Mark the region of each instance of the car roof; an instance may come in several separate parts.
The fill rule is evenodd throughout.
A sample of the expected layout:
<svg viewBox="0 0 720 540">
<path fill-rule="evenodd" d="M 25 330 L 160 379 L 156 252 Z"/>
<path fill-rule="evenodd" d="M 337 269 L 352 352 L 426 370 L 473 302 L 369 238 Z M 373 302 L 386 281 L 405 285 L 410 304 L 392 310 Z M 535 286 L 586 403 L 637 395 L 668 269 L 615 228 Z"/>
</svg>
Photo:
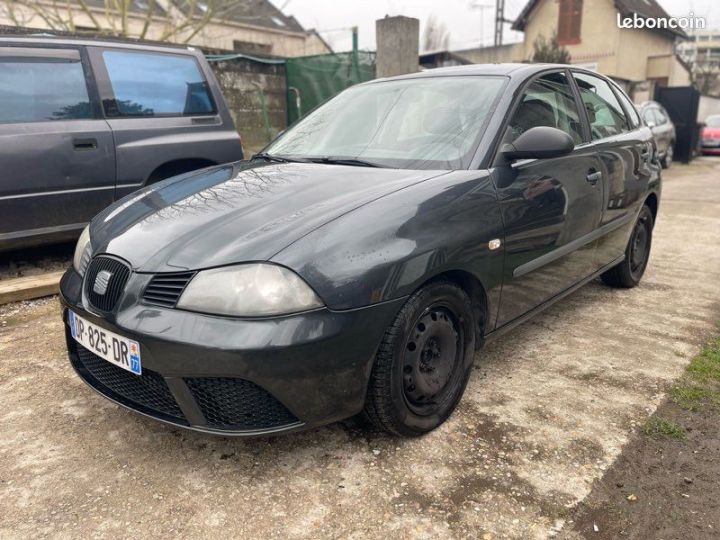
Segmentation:
<svg viewBox="0 0 720 540">
<path fill-rule="evenodd" d="M 474 64 L 440 68 L 435 68 L 408 74 L 373 80 L 363 84 L 371 84 L 375 82 L 419 78 L 429 78 L 449 76 L 473 76 L 477 75 L 484 76 L 503 76 L 515 79 L 525 79 L 537 73 L 553 69 L 571 69 L 584 72 L 604 79 L 608 79 L 599 73 L 576 66 L 567 64 L 537 63 L 491 63 L 487 64 Z"/>
<path fill-rule="evenodd" d="M 114 48 L 121 48 L 148 51 L 159 51 L 179 53 L 195 53 L 198 49 L 185 45 L 178 45 L 155 42 L 131 41 L 109 38 L 76 38 L 60 36 L 55 36 L 50 34 L 34 35 L 28 35 L 0 34 L 0 45 L 13 43 L 17 44 L 40 45 L 69 45 L 92 46 L 110 46 Z"/>
</svg>

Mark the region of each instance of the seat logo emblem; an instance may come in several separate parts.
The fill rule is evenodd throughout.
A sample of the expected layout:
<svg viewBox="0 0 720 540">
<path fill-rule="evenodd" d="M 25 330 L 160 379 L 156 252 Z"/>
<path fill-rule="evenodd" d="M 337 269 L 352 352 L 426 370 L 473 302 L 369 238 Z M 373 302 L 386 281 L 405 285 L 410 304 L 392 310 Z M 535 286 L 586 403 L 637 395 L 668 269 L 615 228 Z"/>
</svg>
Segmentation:
<svg viewBox="0 0 720 540">
<path fill-rule="evenodd" d="M 97 273 L 93 287 L 93 291 L 99 295 L 104 295 L 106 292 L 111 278 L 113 274 L 105 270 L 103 270 Z"/>
</svg>

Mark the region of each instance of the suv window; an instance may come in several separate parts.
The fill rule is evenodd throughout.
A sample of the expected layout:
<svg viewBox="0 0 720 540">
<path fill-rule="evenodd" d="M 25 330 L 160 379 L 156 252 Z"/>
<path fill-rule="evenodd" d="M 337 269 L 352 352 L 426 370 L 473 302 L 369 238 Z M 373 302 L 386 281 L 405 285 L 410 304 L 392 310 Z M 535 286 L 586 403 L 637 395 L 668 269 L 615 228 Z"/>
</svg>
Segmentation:
<svg viewBox="0 0 720 540">
<path fill-rule="evenodd" d="M 109 116 L 168 116 L 210 114 L 214 112 L 214 108 L 207 84 L 194 58 L 185 56 L 156 53 L 145 53 L 111 50 L 107 50 L 102 53 L 113 94 L 114 100 L 104 100 L 105 113 Z"/>
<path fill-rule="evenodd" d="M 93 117 L 83 69 L 81 62 L 67 59 L 30 57 L 0 57 L 0 123 L 12 123 L 62 120 L 87 119 Z"/>
<path fill-rule="evenodd" d="M 571 136 L 576 145 L 582 142 L 582 129 L 578 110 L 571 87 L 565 73 L 558 72 L 545 75 L 532 82 L 525 91 L 521 102 L 516 110 L 504 136 L 503 142 L 512 142 L 521 134 L 534 127 L 543 126 L 558 128 Z"/>
<path fill-rule="evenodd" d="M 597 77 L 583 73 L 573 73 L 579 87 L 582 99 L 589 117 L 593 140 L 609 137 L 629 130 L 629 123 L 617 98 L 607 82 Z"/>
<path fill-rule="evenodd" d="M 655 116 L 653 108 L 646 108 L 643 112 L 643 118 L 647 126 L 648 125 L 655 125 L 657 124 L 657 120 Z"/>
</svg>

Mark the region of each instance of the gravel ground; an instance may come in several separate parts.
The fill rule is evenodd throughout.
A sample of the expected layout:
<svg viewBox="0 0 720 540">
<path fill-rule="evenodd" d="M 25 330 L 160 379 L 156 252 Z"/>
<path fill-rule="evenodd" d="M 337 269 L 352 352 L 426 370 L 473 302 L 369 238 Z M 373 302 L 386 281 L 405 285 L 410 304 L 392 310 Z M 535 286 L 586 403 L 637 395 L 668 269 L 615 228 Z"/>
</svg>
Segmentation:
<svg viewBox="0 0 720 540">
<path fill-rule="evenodd" d="M 0 253 L 0 281 L 20 277 L 24 277 L 65 270 L 71 264 L 75 245 L 70 243 L 39 247 Z"/>
<path fill-rule="evenodd" d="M 208 537 L 317 538 L 440 538 L 547 538 L 565 527 L 571 508 L 587 496 L 593 482 L 609 468 L 631 436 L 661 402 L 667 384 L 678 376 L 720 316 L 718 284 L 720 269 L 720 160 L 700 159 L 690 166 L 674 165 L 666 179 L 650 265 L 640 288 L 618 291 L 594 282 L 481 351 L 460 408 L 443 427 L 420 439 L 402 440 L 338 425 L 290 436 L 256 440 L 218 438 L 169 428 L 125 411 L 94 394 L 72 373 L 65 356 L 57 299 L 49 299 L 0 307 L 0 537 L 124 537 L 147 538 L 177 534 Z"/>
</svg>

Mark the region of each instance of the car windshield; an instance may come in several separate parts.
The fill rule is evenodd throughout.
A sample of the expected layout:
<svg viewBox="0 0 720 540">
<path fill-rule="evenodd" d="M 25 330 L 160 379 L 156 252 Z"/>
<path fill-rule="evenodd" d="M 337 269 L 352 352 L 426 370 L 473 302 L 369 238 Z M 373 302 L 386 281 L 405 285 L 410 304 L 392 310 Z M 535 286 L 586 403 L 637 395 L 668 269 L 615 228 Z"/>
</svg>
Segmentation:
<svg viewBox="0 0 720 540">
<path fill-rule="evenodd" d="M 709 127 L 720 127 L 720 115 L 712 115 L 714 116 L 709 116 L 706 120 L 706 125 Z"/>
<path fill-rule="evenodd" d="M 263 152 L 263 156 L 324 162 L 344 162 L 348 164 L 413 169 L 442 169 L 449 170 L 467 168 L 486 121 L 501 90 L 507 79 L 502 77 L 472 76 L 449 76 L 408 79 L 374 83 L 350 88 L 318 108 L 293 126 Z"/>
</svg>

